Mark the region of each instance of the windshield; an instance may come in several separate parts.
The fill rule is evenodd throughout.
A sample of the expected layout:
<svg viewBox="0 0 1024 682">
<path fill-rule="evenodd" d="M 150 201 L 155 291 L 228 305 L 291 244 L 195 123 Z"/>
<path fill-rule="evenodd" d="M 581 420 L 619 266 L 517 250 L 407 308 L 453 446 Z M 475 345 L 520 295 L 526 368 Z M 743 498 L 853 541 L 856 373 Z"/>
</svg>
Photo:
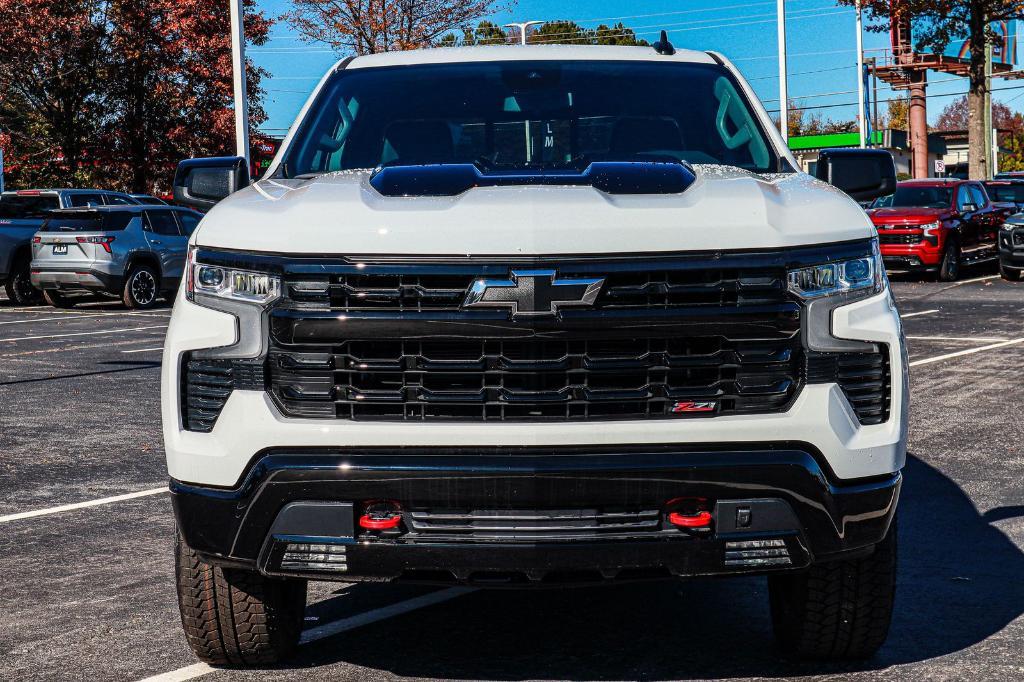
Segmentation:
<svg viewBox="0 0 1024 682">
<path fill-rule="evenodd" d="M 986 184 L 985 186 L 991 200 L 1001 202 L 1024 203 L 1024 184 L 1008 184 L 1004 185 L 996 184 Z"/>
<path fill-rule="evenodd" d="M 48 232 L 61 232 L 120 231 L 126 228 L 137 214 L 127 211 L 116 211 L 100 212 L 83 213 L 79 212 L 66 214 L 56 213 L 52 214 L 41 226 L 41 231 Z"/>
<path fill-rule="evenodd" d="M 283 161 L 285 177 L 343 170 L 434 163 L 474 163 L 485 169 L 581 168 L 591 161 L 677 161 L 724 164 L 759 172 L 778 171 L 779 162 L 747 102 L 728 72 L 717 65 L 668 63 L 579 61 L 559 62 L 502 61 L 342 70 L 330 79 L 304 119 Z"/>
<path fill-rule="evenodd" d="M 0 195 L 0 219 L 27 219 L 44 217 L 46 211 L 59 208 L 58 198 L 54 195 L 12 195 Z"/>
<path fill-rule="evenodd" d="M 950 208 L 952 201 L 952 188 L 929 186 L 924 187 L 898 186 L 894 194 L 877 199 L 873 208 L 899 207 L 944 208 Z"/>
</svg>

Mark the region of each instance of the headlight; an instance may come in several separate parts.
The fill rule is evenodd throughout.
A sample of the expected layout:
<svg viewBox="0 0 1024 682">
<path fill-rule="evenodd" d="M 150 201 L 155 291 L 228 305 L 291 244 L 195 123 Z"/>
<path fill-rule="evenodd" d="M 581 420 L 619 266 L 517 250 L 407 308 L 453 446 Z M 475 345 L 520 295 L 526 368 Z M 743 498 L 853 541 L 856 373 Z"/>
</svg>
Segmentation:
<svg viewBox="0 0 1024 682">
<path fill-rule="evenodd" d="M 882 279 L 883 267 L 877 243 L 874 239 L 871 246 L 871 253 L 861 257 L 791 270 L 788 274 L 788 289 L 803 299 L 812 299 L 835 294 L 864 291 L 875 293 L 882 291 Z"/>
<path fill-rule="evenodd" d="M 186 294 L 189 300 L 195 300 L 195 294 L 202 294 L 230 300 L 245 302 L 264 306 L 279 298 L 281 290 L 281 281 L 279 277 L 271 274 L 192 262 L 190 257 Z"/>
<path fill-rule="evenodd" d="M 1006 231 L 1010 231 L 1014 229 L 1014 228 L 1019 226 L 1017 224 L 1005 223 L 1004 223 L 1001 225 L 1001 229 Z"/>
</svg>

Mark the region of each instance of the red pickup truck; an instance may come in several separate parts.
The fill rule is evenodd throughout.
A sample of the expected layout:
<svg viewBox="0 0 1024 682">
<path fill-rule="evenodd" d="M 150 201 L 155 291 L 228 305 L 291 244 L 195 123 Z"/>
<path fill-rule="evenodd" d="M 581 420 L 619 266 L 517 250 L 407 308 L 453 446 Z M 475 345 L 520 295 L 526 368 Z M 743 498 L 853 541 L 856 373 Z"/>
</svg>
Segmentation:
<svg viewBox="0 0 1024 682">
<path fill-rule="evenodd" d="M 962 265 L 973 264 L 997 258 L 997 234 L 1002 221 L 1013 211 L 1009 207 L 991 202 L 982 184 L 977 181 L 950 179 L 923 179 L 900 182 L 894 194 L 876 200 L 868 212 L 878 231 L 880 248 L 885 264 L 892 269 L 937 272 L 939 279 L 950 282 L 958 278 Z"/>
</svg>

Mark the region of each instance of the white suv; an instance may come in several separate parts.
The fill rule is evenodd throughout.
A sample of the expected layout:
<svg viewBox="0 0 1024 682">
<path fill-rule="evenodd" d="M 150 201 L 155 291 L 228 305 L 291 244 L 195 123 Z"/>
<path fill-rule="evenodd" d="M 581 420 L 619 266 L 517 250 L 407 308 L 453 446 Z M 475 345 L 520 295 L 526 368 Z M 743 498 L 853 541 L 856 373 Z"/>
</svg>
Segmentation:
<svg viewBox="0 0 1024 682">
<path fill-rule="evenodd" d="M 718 54 L 674 50 L 664 40 L 654 48 L 533 46 L 442 49 L 374 55 L 341 61 L 318 85 L 265 176 L 250 187 L 240 159 L 183 161 L 174 185 L 177 202 L 205 207 L 241 187 L 209 211 L 190 241 L 189 263 L 168 330 L 163 363 L 163 424 L 178 531 L 177 568 L 183 625 L 196 655 L 209 663 L 245 665 L 276 661 L 295 648 L 301 626 L 306 580 L 404 580 L 517 586 L 767 573 L 775 633 L 783 651 L 808 658 L 869 657 L 886 639 L 895 585 L 896 507 L 905 455 L 908 386 L 902 334 L 870 221 L 850 195 L 796 170 L 795 162 L 741 75 Z M 854 150 L 823 157 L 818 171 L 861 200 L 892 190 L 892 157 Z"/>
</svg>

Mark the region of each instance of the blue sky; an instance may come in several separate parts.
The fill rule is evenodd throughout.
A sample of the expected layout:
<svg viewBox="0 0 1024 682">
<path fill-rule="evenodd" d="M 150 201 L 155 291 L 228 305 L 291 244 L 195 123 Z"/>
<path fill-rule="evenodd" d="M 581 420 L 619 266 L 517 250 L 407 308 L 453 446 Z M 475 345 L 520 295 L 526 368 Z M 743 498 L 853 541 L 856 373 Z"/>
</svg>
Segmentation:
<svg viewBox="0 0 1024 682">
<path fill-rule="evenodd" d="M 584 3 L 568 0 L 521 0 L 510 10 L 495 14 L 491 19 L 500 24 L 509 21 L 571 19 L 585 26 L 621 21 L 652 42 L 663 27 L 676 47 L 720 51 L 735 62 L 769 110 L 778 107 L 777 52 L 775 25 L 775 0 L 590 0 Z M 789 95 L 803 106 L 833 105 L 817 110 L 827 118 L 850 120 L 855 116 L 856 64 L 855 14 L 851 7 L 837 7 L 834 0 L 787 0 Z M 322 44 L 304 43 L 283 20 L 273 27 L 269 44 L 248 50 L 250 58 L 270 72 L 265 103 L 270 118 L 261 128 L 270 134 L 283 134 L 326 69 L 341 56 Z M 934 121 L 944 106 L 967 89 L 966 79 L 931 71 L 928 104 L 929 121 Z M 1024 105 L 1024 81 L 995 80 L 994 87 L 1022 88 L 994 93 L 994 100 L 1005 102 L 1015 110 Z M 259 0 L 258 5 L 272 18 L 290 9 L 290 0 Z M 888 35 L 864 32 L 865 51 L 888 47 Z M 891 91 L 880 83 L 879 100 L 890 98 Z"/>
</svg>

